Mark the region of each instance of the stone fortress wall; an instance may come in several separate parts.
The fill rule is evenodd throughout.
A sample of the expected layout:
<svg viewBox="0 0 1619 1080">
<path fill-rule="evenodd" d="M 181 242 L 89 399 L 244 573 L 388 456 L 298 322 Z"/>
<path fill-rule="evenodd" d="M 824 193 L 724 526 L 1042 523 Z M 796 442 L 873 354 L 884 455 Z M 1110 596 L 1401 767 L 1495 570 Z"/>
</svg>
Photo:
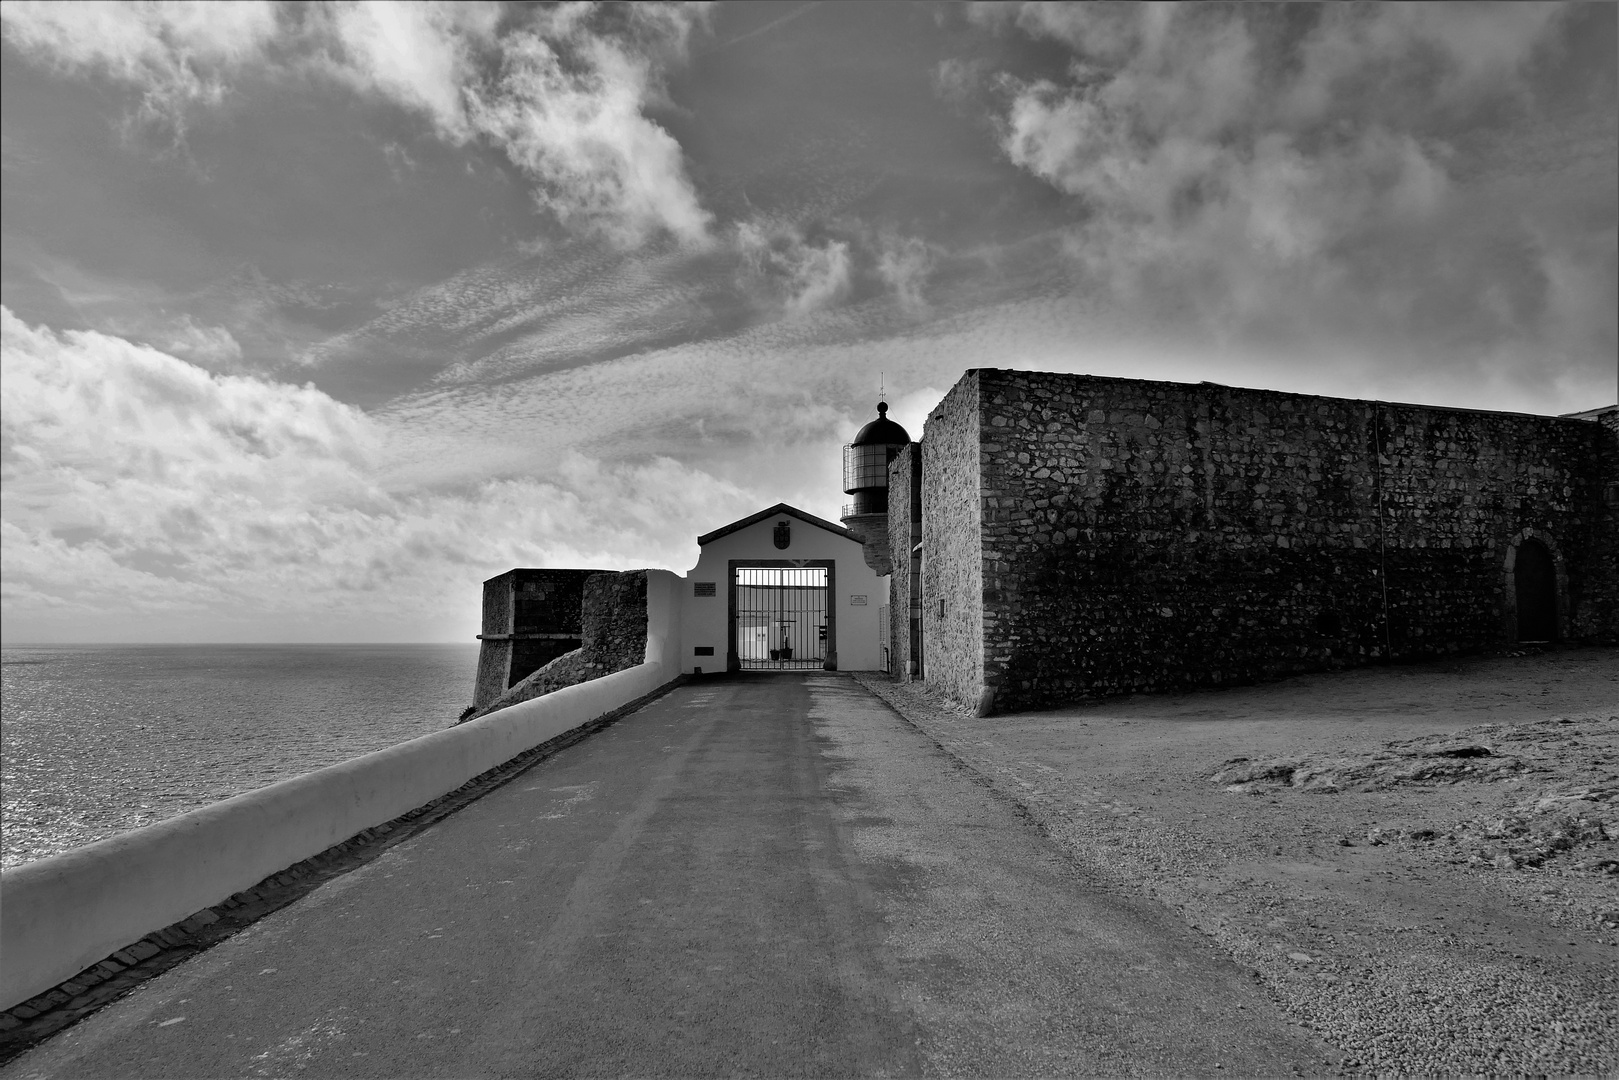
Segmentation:
<svg viewBox="0 0 1619 1080">
<path fill-rule="evenodd" d="M 969 371 L 929 417 L 922 461 L 926 678 L 983 711 L 1050 706 L 1088 696 L 1226 685 L 1388 659 L 1403 660 L 1477 649 L 1514 639 L 1512 557 L 1527 537 L 1544 542 L 1558 564 L 1559 637 L 1616 643 L 1616 514 L 1603 485 L 1618 478 L 1619 434 L 1612 412 L 1599 421 L 1454 410 L 1190 384 L 984 369 Z"/>
<path fill-rule="evenodd" d="M 643 662 L 648 641 L 648 570 L 642 569 L 594 575 L 586 580 L 582 598 L 582 653 L 586 668 L 595 676 L 621 670 Z"/>
<path fill-rule="evenodd" d="M 926 437 L 921 444 L 922 541 L 923 547 L 921 564 L 925 679 L 958 700 L 974 704 L 985 683 L 984 615 L 984 561 L 980 539 L 985 501 L 980 492 L 980 415 L 984 406 L 977 373 L 970 371 L 953 387 L 928 417 Z M 895 483 L 891 464 L 890 487 Z"/>
<path fill-rule="evenodd" d="M 482 646 L 474 706 L 462 717 L 462 722 L 559 689 L 642 664 L 647 649 L 647 570 L 618 571 L 564 570 L 514 570 L 485 582 L 485 627 L 515 611 L 516 644 L 487 632 Z M 546 633 L 527 652 L 520 652 L 523 633 Z M 503 673 L 502 656 L 509 653 Z"/>
<path fill-rule="evenodd" d="M 1594 527 L 1589 570 L 1583 583 L 1584 595 L 1580 610 L 1576 612 L 1575 631 L 1580 638 L 1611 644 L 1619 644 L 1619 407 L 1603 410 L 1597 421 L 1601 431 L 1599 439 L 1599 466 L 1603 492 L 1603 510 Z"/>
<path fill-rule="evenodd" d="M 582 596 L 587 578 L 606 571 L 586 569 L 515 569 L 485 581 L 483 589 L 481 648 L 473 702 L 475 708 L 483 708 L 527 676 L 581 645 Z"/>
<path fill-rule="evenodd" d="M 890 555 L 889 611 L 890 673 L 901 679 L 920 678 L 920 626 L 922 615 L 920 604 L 920 557 L 914 552 L 922 540 L 921 446 L 917 442 L 901 448 L 889 467 L 889 510 L 887 526 Z"/>
</svg>

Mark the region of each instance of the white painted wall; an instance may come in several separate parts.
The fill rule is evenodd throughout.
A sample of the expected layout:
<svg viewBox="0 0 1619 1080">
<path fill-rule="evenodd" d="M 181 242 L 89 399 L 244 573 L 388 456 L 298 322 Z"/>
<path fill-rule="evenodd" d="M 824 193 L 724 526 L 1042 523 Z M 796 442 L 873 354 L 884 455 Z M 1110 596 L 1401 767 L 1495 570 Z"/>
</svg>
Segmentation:
<svg viewBox="0 0 1619 1080">
<path fill-rule="evenodd" d="M 644 664 L 503 709 L 481 718 L 227 800 L 0 874 L 0 1008 L 8 1008 L 43 992 L 148 933 L 181 920 L 335 844 L 429 802 L 527 750 L 655 690 L 681 673 L 679 642 L 681 581 L 669 571 L 648 571 L 648 640 Z"/>
<path fill-rule="evenodd" d="M 698 563 L 682 580 L 682 670 L 689 672 L 699 666 L 707 673 L 725 671 L 728 628 L 729 560 L 835 559 L 835 593 L 828 601 L 835 606 L 838 665 L 841 670 L 876 670 L 882 667 L 879 613 L 888 596 L 888 577 L 878 577 L 865 562 L 860 543 L 788 515 L 768 518 L 702 546 Z M 772 531 L 779 519 L 791 522 L 791 544 L 786 550 L 775 548 Z M 715 597 L 694 596 L 694 582 L 715 582 Z M 700 646 L 713 646 L 715 655 L 698 657 L 693 650 Z M 853 596 L 865 596 L 866 602 L 862 607 L 851 602 Z"/>
</svg>

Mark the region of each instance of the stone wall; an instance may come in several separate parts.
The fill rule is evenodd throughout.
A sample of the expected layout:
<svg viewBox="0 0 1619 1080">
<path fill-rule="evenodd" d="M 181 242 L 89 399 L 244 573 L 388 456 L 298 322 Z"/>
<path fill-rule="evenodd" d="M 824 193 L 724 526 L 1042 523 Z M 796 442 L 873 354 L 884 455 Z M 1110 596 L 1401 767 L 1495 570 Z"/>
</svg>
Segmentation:
<svg viewBox="0 0 1619 1080">
<path fill-rule="evenodd" d="M 648 627 L 647 616 L 647 570 L 594 574 L 584 582 L 581 626 L 583 659 L 591 678 L 641 664 L 645 659 Z"/>
<path fill-rule="evenodd" d="M 924 453 L 928 602 L 974 593 L 960 551 L 976 533 L 962 492 L 982 494 L 982 651 L 972 664 L 970 635 L 947 618 L 937 653 L 952 669 L 930 666 L 928 677 L 971 705 L 977 665 L 998 709 L 1044 707 L 1092 695 L 1224 685 L 1386 659 L 1414 659 L 1511 641 L 1506 553 L 1525 534 L 1544 538 L 1560 560 L 1566 633 L 1614 617 L 1590 592 L 1593 551 L 1605 542 L 1597 459 L 1602 427 L 1591 421 L 1447 410 L 1218 387 L 986 369 L 968 373 L 930 418 Z M 981 432 L 981 462 L 967 462 L 962 445 L 976 426 Z"/>
<path fill-rule="evenodd" d="M 889 510 L 887 530 L 891 562 L 891 576 L 889 589 L 890 649 L 889 675 L 904 682 L 912 679 L 913 661 L 919 666 L 920 633 L 913 637 L 913 629 L 921 618 L 920 593 L 913 594 L 913 586 L 918 587 L 919 556 L 911 554 L 922 538 L 921 489 L 921 445 L 913 442 L 899 450 L 889 467 Z"/>
<path fill-rule="evenodd" d="M 461 718 L 461 722 L 570 686 L 639 665 L 645 661 L 648 631 L 647 571 L 606 572 L 598 571 L 518 571 L 503 576 L 519 575 L 516 609 L 527 627 L 548 627 L 560 634 L 572 630 L 574 639 L 546 639 L 553 650 L 566 643 L 576 646 L 548 658 L 541 666 L 523 675 L 506 688 L 488 698 L 475 701 L 474 708 Z M 567 603 L 576 574 L 580 574 L 578 601 L 572 613 L 542 609 L 542 603 Z M 551 585 L 550 590 L 520 588 L 531 581 Z M 526 606 L 520 599 L 526 595 L 532 598 Z"/>
<path fill-rule="evenodd" d="M 966 372 L 928 417 L 925 440 L 921 443 L 923 526 L 922 530 L 923 662 L 926 679 L 956 698 L 975 703 L 984 686 L 984 640 L 986 614 L 982 598 L 987 551 L 981 544 L 982 503 L 979 490 L 980 454 L 980 371 Z"/>
<path fill-rule="evenodd" d="M 481 709 L 552 659 L 580 647 L 581 601 L 585 580 L 604 571 L 585 569 L 515 569 L 484 582 L 481 645 L 473 706 Z"/>
<path fill-rule="evenodd" d="M 841 525 L 861 538 L 863 559 L 878 576 L 887 576 L 891 571 L 891 558 L 888 533 L 888 512 L 876 514 L 865 514 L 848 516 L 841 519 Z"/>
<path fill-rule="evenodd" d="M 589 680 L 592 676 L 585 663 L 584 650 L 580 648 L 557 657 L 522 679 L 490 702 L 465 714 L 458 722 L 463 723 L 489 713 Z"/>
<path fill-rule="evenodd" d="M 1573 633 L 1576 637 L 1607 645 L 1619 645 L 1619 405 L 1603 411 L 1596 421 L 1600 429 L 1599 445 L 1600 481 L 1603 490 L 1589 556 L 1582 577 L 1583 595 L 1573 614 Z"/>
</svg>

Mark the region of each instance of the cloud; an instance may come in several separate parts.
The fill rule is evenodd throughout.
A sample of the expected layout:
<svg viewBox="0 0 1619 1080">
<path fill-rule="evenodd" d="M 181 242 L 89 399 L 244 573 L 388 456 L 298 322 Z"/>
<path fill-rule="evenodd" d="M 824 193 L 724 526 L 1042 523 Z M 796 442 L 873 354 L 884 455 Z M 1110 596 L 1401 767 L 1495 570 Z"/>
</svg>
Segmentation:
<svg viewBox="0 0 1619 1080">
<path fill-rule="evenodd" d="M 1296 72 L 1277 104 L 1284 116 L 1303 121 L 1353 113 L 1376 116 L 1384 122 L 1410 121 L 1446 109 L 1523 93 L 1525 68 L 1565 10 L 1556 3 L 1480 3 L 1437 5 L 1404 2 L 1357 9 L 1346 6 L 1323 8 L 1321 20 L 1299 47 Z"/>
<path fill-rule="evenodd" d="M 6 0 L 0 7 L 0 25 L 7 40 L 26 54 L 41 56 L 62 70 L 78 75 L 97 74 L 137 86 L 143 94 L 143 112 L 177 122 L 185 105 L 196 102 L 218 103 L 235 70 L 259 58 L 279 30 L 275 7 L 263 0 L 236 0 L 228 5 L 209 2 L 121 3 L 61 3 L 54 0 Z"/>
<path fill-rule="evenodd" d="M 331 73 L 362 90 L 372 92 L 427 115 L 442 135 L 457 142 L 471 137 L 463 91 L 477 80 L 477 54 L 492 47 L 501 10 L 497 4 L 476 2 L 450 3 L 425 0 L 412 3 L 349 3 L 318 11 L 325 20 L 336 54 L 330 60 Z"/>
<path fill-rule="evenodd" d="M 183 315 L 163 326 L 149 337 L 153 344 L 173 355 L 205 368 L 215 370 L 228 370 L 239 366 L 243 357 L 242 348 L 230 331 L 223 327 L 199 324 L 189 315 Z"/>
<path fill-rule="evenodd" d="M 642 17 L 631 37 L 643 39 L 641 46 L 586 30 L 574 20 L 554 19 L 549 26 L 510 33 L 501 42 L 501 74 L 485 89 L 470 92 L 472 124 L 539 184 L 538 201 L 565 223 L 584 221 L 623 246 L 636 246 L 663 232 L 689 244 L 706 244 L 711 216 L 702 206 L 686 172 L 679 143 L 645 114 L 646 107 L 661 96 L 659 54 L 681 55 L 692 22 L 664 13 Z"/>
<path fill-rule="evenodd" d="M 441 137 L 460 144 L 479 138 L 496 147 L 537 184 L 536 201 L 563 223 L 598 232 L 629 248 L 663 233 L 698 246 L 707 241 L 711 216 L 700 204 L 676 140 L 646 114 L 649 107 L 663 101 L 662 75 L 669 65 L 685 61 L 689 37 L 705 20 L 701 5 L 647 5 L 614 11 L 587 4 L 535 10 L 502 33 L 499 5 L 434 2 L 405 4 L 353 3 L 327 8 L 322 16 L 334 44 L 325 61 L 332 74 L 357 88 L 429 117 Z"/>
<path fill-rule="evenodd" d="M 863 304 L 885 296 L 910 319 L 928 310 L 924 292 L 939 260 L 939 251 L 921 238 L 872 228 L 858 221 L 840 221 L 807 230 L 790 222 L 757 218 L 736 223 L 729 235 L 730 246 L 741 259 L 745 288 L 761 285 L 787 316 L 798 317 L 848 304 Z"/>
<path fill-rule="evenodd" d="M 711 222 L 686 171 L 682 149 L 671 134 L 647 115 L 650 108 L 665 103 L 663 80 L 668 67 L 685 61 L 691 33 L 707 24 L 704 5 L 637 5 L 621 8 L 588 4 L 533 9 L 503 29 L 499 5 L 432 2 L 416 4 L 342 4 L 329 9 L 323 21 L 334 44 L 325 61 L 331 72 L 357 88 L 429 117 L 441 137 L 458 144 L 478 139 L 498 149 L 536 184 L 536 202 L 565 225 L 604 236 L 623 247 L 636 247 L 665 234 L 689 245 L 706 245 Z"/>
<path fill-rule="evenodd" d="M 852 284 L 850 246 L 847 241 L 828 237 L 816 242 L 808 239 L 793 225 L 754 220 L 737 223 L 731 240 L 747 271 L 766 283 L 778 295 L 786 313 L 800 316 L 831 306 L 847 297 Z"/>
<path fill-rule="evenodd" d="M 893 292 L 903 308 L 913 312 L 920 312 L 927 308 L 923 290 L 937 260 L 936 252 L 921 238 L 885 235 L 880 238 L 877 257 L 877 273 Z"/>
<path fill-rule="evenodd" d="M 515 565 L 663 565 L 685 570 L 693 537 L 750 500 L 735 486 L 664 457 L 607 463 L 563 450 L 540 475 L 484 475 L 450 487 L 388 485 L 389 429 L 314 389 L 208 372 L 162 352 L 103 334 L 30 327 L 0 307 L 3 374 L 0 387 L 0 472 L 5 484 L 3 565 L 6 635 L 184 636 L 202 623 L 247 640 L 318 636 L 406 636 L 471 634 L 480 580 Z"/>
<path fill-rule="evenodd" d="M 78 76 L 95 75 L 131 85 L 143 94 L 141 114 L 184 131 L 190 109 L 218 105 L 245 73 L 287 80 L 323 77 L 427 119 L 437 136 L 457 146 L 480 141 L 496 148 L 534 183 L 537 203 L 564 224 L 632 248 L 663 235 L 696 247 L 708 243 L 712 216 L 702 206 L 676 139 L 647 114 L 665 102 L 664 73 L 685 60 L 691 35 L 707 25 L 705 5 L 569 5 L 507 13 L 499 4 L 429 1 L 408 3 L 346 2 L 304 6 L 261 2 L 65 3 L 6 0 L 0 8 L 6 38 L 26 55 Z"/>
<path fill-rule="evenodd" d="M 1454 351 L 1468 342 L 1533 348 L 1555 334 L 1550 322 L 1587 309 L 1563 267 L 1572 259 L 1592 268 L 1591 252 L 1575 255 L 1566 230 L 1550 222 L 1552 198 L 1529 194 L 1511 214 L 1490 213 L 1500 197 L 1475 179 L 1488 165 L 1463 148 L 1473 127 L 1533 107 L 1528 67 L 1547 48 L 1561 9 L 1545 5 L 1385 5 L 1284 10 L 1266 6 L 1034 5 L 977 10 L 975 19 L 1064 44 L 1072 53 L 1063 78 L 1001 77 L 1000 146 L 1009 161 L 1075 200 L 1066 243 L 1085 287 L 1119 299 L 1147 317 L 1180 321 L 1215 334 L 1301 341 L 1336 334 L 1393 348 Z M 1558 257 L 1506 258 L 1503 251 L 1534 251 L 1546 230 L 1557 234 Z M 1598 237 L 1611 233 L 1613 213 L 1590 220 Z M 1601 288 L 1615 284 L 1613 273 L 1597 265 Z"/>
</svg>

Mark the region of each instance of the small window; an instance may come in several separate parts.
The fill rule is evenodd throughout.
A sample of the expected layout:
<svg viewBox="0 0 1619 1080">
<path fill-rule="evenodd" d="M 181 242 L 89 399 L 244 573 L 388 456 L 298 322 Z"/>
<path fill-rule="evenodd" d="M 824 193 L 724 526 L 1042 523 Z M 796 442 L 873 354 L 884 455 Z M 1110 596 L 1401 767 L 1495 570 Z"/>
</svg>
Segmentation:
<svg viewBox="0 0 1619 1080">
<path fill-rule="evenodd" d="M 717 594 L 716 583 L 712 581 L 698 581 L 694 583 L 694 596 L 699 597 L 715 597 Z"/>
<path fill-rule="evenodd" d="M 694 655 L 699 656 L 711 656 L 715 655 L 713 646 L 698 646 L 694 648 Z"/>
<path fill-rule="evenodd" d="M 1315 619 L 1315 630 L 1317 634 L 1326 637 L 1338 637 L 1343 633 L 1342 619 L 1339 613 L 1332 609 L 1325 609 L 1318 613 Z"/>
</svg>

